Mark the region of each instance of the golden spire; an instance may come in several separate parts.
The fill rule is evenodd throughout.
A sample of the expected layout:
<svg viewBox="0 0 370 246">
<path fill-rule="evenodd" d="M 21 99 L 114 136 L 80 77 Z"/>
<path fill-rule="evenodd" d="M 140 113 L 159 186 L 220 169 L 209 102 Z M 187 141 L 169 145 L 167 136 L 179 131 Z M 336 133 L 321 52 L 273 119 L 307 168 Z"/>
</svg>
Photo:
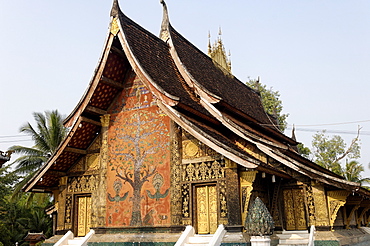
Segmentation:
<svg viewBox="0 0 370 246">
<path fill-rule="evenodd" d="M 208 54 L 212 59 L 215 62 L 228 72 L 231 73 L 231 62 L 230 58 L 231 54 L 230 50 L 228 56 L 226 52 L 221 38 L 222 32 L 221 27 L 219 27 L 219 30 L 217 39 L 213 45 L 211 45 L 210 38 L 210 32 L 208 38 L 209 39 L 208 44 Z"/>
</svg>

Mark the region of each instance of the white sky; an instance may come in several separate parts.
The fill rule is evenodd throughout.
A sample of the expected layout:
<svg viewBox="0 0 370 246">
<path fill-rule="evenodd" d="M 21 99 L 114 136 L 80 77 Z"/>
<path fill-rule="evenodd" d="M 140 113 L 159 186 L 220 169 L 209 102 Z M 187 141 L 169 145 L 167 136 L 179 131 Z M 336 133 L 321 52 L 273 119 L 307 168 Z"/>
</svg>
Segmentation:
<svg viewBox="0 0 370 246">
<path fill-rule="evenodd" d="M 226 49 L 231 51 L 232 68 L 234 75 L 243 81 L 260 76 L 261 82 L 280 92 L 284 107 L 284 112 L 289 113 L 288 124 L 295 124 L 296 128 L 310 131 L 296 131 L 297 139 L 310 147 L 312 136 L 316 130 L 326 129 L 329 131 L 349 132 L 353 134 L 339 134 L 349 143 L 354 136 L 359 124 L 362 128 L 362 157 L 360 161 L 365 167 L 365 176 L 370 176 L 369 164 L 370 156 L 370 1 L 314 0 L 307 1 L 245 0 L 233 1 L 189 0 L 183 1 L 167 0 L 172 25 L 191 42 L 203 51 L 207 52 L 208 34 L 210 30 L 212 43 L 217 37 L 218 29 L 222 28 L 222 36 Z M 32 112 L 41 112 L 56 109 L 67 116 L 78 102 L 87 87 L 98 61 L 106 37 L 112 0 L 71 1 L 21 0 L 16 1 L 0 0 L 0 143 L 0 150 L 4 151 L 13 144 L 30 145 L 32 141 L 23 141 L 28 137 L 11 137 L 19 134 L 19 129 L 22 124 L 33 121 Z M 158 0 L 120 0 L 120 6 L 124 13 L 146 29 L 155 34 L 159 32 L 162 15 L 162 7 Z M 322 125 L 326 124 L 363 121 L 364 122 L 338 125 Z"/>
</svg>

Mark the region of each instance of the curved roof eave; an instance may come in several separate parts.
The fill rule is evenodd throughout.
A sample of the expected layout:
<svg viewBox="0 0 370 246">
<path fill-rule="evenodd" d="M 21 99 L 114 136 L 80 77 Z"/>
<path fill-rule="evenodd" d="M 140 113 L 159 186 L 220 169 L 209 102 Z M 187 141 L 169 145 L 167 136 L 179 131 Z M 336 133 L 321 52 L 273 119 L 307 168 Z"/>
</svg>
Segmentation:
<svg viewBox="0 0 370 246">
<path fill-rule="evenodd" d="M 176 106 L 180 98 L 171 94 L 167 92 L 156 83 L 149 74 L 143 67 L 140 63 L 132 49 L 127 39 L 124 28 L 122 27 L 121 22 L 123 18 L 128 18 L 121 12 L 117 19 L 119 27 L 121 31 L 117 34 L 121 42 L 124 51 L 132 67 L 135 72 L 146 86 L 152 90 L 156 96 L 160 98 L 164 101 L 172 106 Z"/>
<path fill-rule="evenodd" d="M 229 159 L 235 162 L 244 167 L 253 169 L 257 167 L 258 165 L 257 161 L 230 148 L 226 146 L 222 143 L 208 135 L 200 129 L 183 117 L 173 108 L 165 104 L 158 100 L 158 105 L 161 109 L 164 112 L 173 120 L 180 126 L 200 141 L 212 149 L 223 155 Z"/>
<path fill-rule="evenodd" d="M 61 154 L 68 145 L 77 129 L 81 123 L 82 119 L 81 117 L 78 117 L 68 134 L 62 143 L 60 144 L 58 148 L 55 152 L 50 158 L 34 175 L 22 188 L 25 192 L 29 192 L 33 187 L 42 177 L 55 162 L 60 154 Z"/>
<path fill-rule="evenodd" d="M 109 51 L 112 45 L 114 37 L 115 36 L 111 34 L 111 28 L 109 28 L 108 31 L 106 39 L 104 43 L 103 49 L 98 61 L 98 63 L 95 69 L 89 84 L 83 95 L 80 100 L 72 111 L 66 118 L 63 123 L 66 127 L 69 127 L 73 125 L 73 124 L 85 109 L 98 84 L 104 68 L 105 63 L 109 54 Z M 113 19 L 114 18 L 111 18 L 110 27 L 111 27 Z"/>
</svg>

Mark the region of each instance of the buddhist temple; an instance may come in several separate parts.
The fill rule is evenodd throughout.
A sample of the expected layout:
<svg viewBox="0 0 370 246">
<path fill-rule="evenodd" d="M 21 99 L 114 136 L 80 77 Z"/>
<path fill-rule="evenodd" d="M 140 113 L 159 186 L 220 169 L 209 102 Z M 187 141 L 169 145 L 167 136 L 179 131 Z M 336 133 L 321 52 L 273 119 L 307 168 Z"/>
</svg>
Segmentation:
<svg viewBox="0 0 370 246">
<path fill-rule="evenodd" d="M 95 245 L 140 245 L 175 245 L 186 228 L 191 228 L 195 234 L 214 234 L 222 224 L 221 245 L 251 245 L 244 226 L 251 202 L 259 197 L 273 218 L 275 229 L 272 242 L 276 245 L 279 241 L 279 232 L 300 231 L 308 234 L 312 225 L 316 228 L 315 245 L 341 245 L 337 231 L 352 231 L 352 236 L 359 233 L 363 239 L 369 235 L 362 228 L 370 223 L 370 192 L 363 188 L 358 183 L 350 182 L 328 170 L 299 155 L 296 150 L 297 141 L 285 135 L 280 131 L 274 119 L 264 111 L 259 93 L 248 87 L 231 74 L 229 60 L 223 57 L 225 64 L 220 64 L 196 47 L 171 25 L 166 3 L 162 0 L 163 19 L 159 36 L 152 34 L 122 12 L 117 0 L 113 1 L 109 30 L 101 57 L 83 96 L 75 108 L 65 120 L 65 126 L 70 129 L 68 136 L 49 160 L 22 189 L 27 192 L 45 192 L 53 194 L 54 206 L 50 211 L 53 215 L 56 235 L 44 243 L 51 245 L 69 231 L 81 238 L 92 229 L 96 232 L 89 241 Z M 210 54 L 221 54 L 210 47 Z"/>
</svg>

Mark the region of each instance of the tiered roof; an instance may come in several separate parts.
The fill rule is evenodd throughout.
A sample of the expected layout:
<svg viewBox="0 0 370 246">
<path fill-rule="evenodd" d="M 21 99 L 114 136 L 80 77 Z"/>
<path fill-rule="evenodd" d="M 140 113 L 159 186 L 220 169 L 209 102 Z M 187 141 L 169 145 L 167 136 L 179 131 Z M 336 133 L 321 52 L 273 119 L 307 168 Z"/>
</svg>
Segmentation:
<svg viewBox="0 0 370 246">
<path fill-rule="evenodd" d="M 29 182 L 24 188 L 27 192 L 33 189 L 49 191 L 58 185 L 59 177 L 63 176 L 82 156 L 88 154 L 88 148 L 99 134 L 101 126 L 98 118 L 107 113 L 117 95 L 121 93 L 125 79 L 133 71 L 156 98 L 158 106 L 174 121 L 200 141 L 226 157 L 247 168 L 253 168 L 286 178 L 292 178 L 291 170 L 308 177 L 342 189 L 367 193 L 367 191 L 359 188 L 359 184 L 347 181 L 333 173 L 300 156 L 293 148 L 297 143 L 294 139 L 285 136 L 278 128 L 268 114 L 264 111 L 259 94 L 213 62 L 211 58 L 198 49 L 173 28 L 170 24 L 166 6 L 163 0 L 164 14 L 161 30 L 160 38 L 152 34 L 126 16 L 120 9 L 117 0 L 115 0 L 111 12 L 111 31 L 108 35 L 103 53 L 92 79 L 84 95 L 75 109 L 64 123 L 71 128 L 69 135 L 49 161 Z M 279 168 L 262 162 L 248 153 L 245 148 L 246 143 L 253 145 L 256 149 L 281 164 Z"/>
</svg>

